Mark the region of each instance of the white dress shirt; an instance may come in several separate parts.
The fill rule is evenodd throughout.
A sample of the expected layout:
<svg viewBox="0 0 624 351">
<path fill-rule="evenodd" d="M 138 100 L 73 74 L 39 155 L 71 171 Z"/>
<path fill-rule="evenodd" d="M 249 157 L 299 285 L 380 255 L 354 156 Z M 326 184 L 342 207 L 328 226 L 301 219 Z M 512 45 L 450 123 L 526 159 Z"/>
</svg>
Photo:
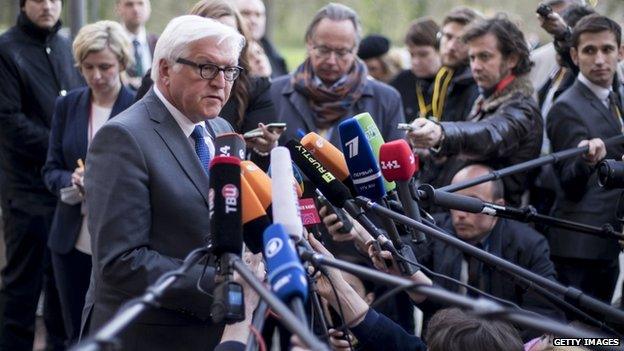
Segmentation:
<svg viewBox="0 0 624 351">
<path fill-rule="evenodd" d="M 139 44 L 141 58 L 141 62 L 143 69 L 144 73 L 151 68 L 152 62 L 152 57 L 147 38 L 147 33 L 144 26 L 140 28 L 138 34 L 135 34 L 127 30 L 124 25 L 124 29 L 129 40 L 132 48 L 132 56 L 134 59 L 134 45 L 132 44 L 134 40 L 138 40 Z"/>
<path fill-rule="evenodd" d="M 604 105 L 608 110 L 610 105 L 609 99 L 609 95 L 612 90 L 612 87 L 606 88 L 602 87 L 593 83 L 579 71 L 578 79 L 579 81 L 592 91 L 592 92 Z"/>
<path fill-rule="evenodd" d="M 195 146 L 195 140 L 191 136 L 192 133 L 196 125 L 201 125 L 204 129 L 204 140 L 208 147 L 210 152 L 211 158 L 215 156 L 215 148 L 214 143 L 211 136 L 208 132 L 204 121 L 198 123 L 194 123 L 189 119 L 166 99 L 156 86 L 154 84 L 154 91 L 159 99 L 161 100 L 169 112 L 170 112 L 193 147 Z"/>
</svg>

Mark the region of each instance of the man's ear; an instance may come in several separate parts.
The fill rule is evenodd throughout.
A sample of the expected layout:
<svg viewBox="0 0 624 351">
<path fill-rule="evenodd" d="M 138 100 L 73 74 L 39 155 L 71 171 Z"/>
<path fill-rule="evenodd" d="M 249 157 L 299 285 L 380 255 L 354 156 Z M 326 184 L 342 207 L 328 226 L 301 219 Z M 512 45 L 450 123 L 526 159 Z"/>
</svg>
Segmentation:
<svg viewBox="0 0 624 351">
<path fill-rule="evenodd" d="M 514 53 L 515 54 L 510 54 L 507 58 L 507 64 L 510 71 L 513 71 L 516 66 L 518 65 L 519 59 L 518 55 Z"/>
<path fill-rule="evenodd" d="M 570 52 L 571 58 L 575 65 L 578 66 L 578 51 L 576 47 L 572 47 L 571 49 L 570 47 Z"/>
<path fill-rule="evenodd" d="M 158 64 L 159 76 L 159 80 L 162 81 L 165 86 L 168 86 L 170 81 L 170 74 L 172 70 L 173 66 L 169 64 L 169 63 L 166 59 L 162 58 L 159 62 Z"/>
<path fill-rule="evenodd" d="M 618 62 L 622 61 L 624 58 L 624 45 L 620 45 L 618 52 Z"/>
</svg>

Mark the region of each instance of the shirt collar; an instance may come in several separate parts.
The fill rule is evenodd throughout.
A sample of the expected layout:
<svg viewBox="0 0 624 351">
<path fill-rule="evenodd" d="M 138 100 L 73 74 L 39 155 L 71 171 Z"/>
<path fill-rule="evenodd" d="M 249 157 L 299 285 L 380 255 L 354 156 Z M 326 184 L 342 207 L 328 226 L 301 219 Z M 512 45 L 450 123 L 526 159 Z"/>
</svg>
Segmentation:
<svg viewBox="0 0 624 351">
<path fill-rule="evenodd" d="M 204 129 L 204 136 L 210 136 L 206 129 L 205 122 L 194 123 L 189 119 L 185 115 L 169 102 L 159 90 L 155 84 L 154 86 L 154 91 L 157 97 L 162 101 L 166 108 L 171 114 L 174 118 L 180 127 L 186 137 L 189 138 L 193 131 L 196 125 L 201 125 Z"/>
<path fill-rule="evenodd" d="M 314 75 L 313 80 L 317 87 L 324 87 L 328 89 L 332 89 L 338 86 L 343 83 L 347 80 L 347 75 L 344 75 L 338 80 L 330 86 L 327 86 L 318 76 Z"/>
<path fill-rule="evenodd" d="M 135 34 L 131 32 L 123 25 L 123 27 L 127 35 L 131 42 L 136 39 L 141 45 L 146 45 L 147 43 L 147 35 L 144 25 L 139 28 L 138 34 Z"/>
<path fill-rule="evenodd" d="M 579 71 L 578 80 L 594 93 L 594 95 L 600 99 L 602 101 L 604 101 L 608 99 L 609 95 L 612 90 L 612 88 L 605 88 L 600 86 L 593 83 L 586 77 L 580 72 Z"/>
</svg>

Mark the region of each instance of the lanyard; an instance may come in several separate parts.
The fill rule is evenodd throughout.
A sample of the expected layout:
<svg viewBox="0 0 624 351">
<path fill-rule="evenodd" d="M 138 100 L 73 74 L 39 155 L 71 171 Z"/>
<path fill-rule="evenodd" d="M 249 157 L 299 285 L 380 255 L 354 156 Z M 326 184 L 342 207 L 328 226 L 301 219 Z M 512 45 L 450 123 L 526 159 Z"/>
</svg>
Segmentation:
<svg viewBox="0 0 624 351">
<path fill-rule="evenodd" d="M 453 77 L 454 71 L 452 68 L 442 67 L 438 72 L 435 79 L 434 86 L 434 90 L 432 102 L 432 112 L 437 121 L 441 118 L 444 108 L 445 101 L 449 85 Z"/>
</svg>

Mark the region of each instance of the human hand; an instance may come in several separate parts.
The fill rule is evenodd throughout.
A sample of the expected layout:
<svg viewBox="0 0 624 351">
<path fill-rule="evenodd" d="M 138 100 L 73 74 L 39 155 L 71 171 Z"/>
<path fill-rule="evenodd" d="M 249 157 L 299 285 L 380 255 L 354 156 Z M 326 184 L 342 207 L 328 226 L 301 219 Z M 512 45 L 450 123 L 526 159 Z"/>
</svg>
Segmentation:
<svg viewBox="0 0 624 351">
<path fill-rule="evenodd" d="M 442 129 L 440 125 L 425 118 L 416 118 L 411 125 L 415 127 L 415 129 L 407 133 L 407 138 L 411 146 L 415 148 L 429 148 L 437 146 L 440 142 L 442 138 Z"/>
<path fill-rule="evenodd" d="M 599 138 L 593 138 L 595 139 L 585 140 L 581 141 L 578 145 L 578 147 L 590 146 L 589 147 L 588 151 L 582 155 L 586 163 L 592 166 L 596 165 L 596 164 L 606 157 L 606 147 L 603 141 Z"/>
<path fill-rule="evenodd" d="M 263 123 L 259 123 L 258 127 L 262 132 L 261 136 L 246 140 L 247 146 L 249 148 L 251 148 L 258 153 L 263 154 L 269 153 L 273 148 L 277 146 L 277 142 L 284 130 L 285 129 L 274 129 L 271 132 Z"/>
</svg>

